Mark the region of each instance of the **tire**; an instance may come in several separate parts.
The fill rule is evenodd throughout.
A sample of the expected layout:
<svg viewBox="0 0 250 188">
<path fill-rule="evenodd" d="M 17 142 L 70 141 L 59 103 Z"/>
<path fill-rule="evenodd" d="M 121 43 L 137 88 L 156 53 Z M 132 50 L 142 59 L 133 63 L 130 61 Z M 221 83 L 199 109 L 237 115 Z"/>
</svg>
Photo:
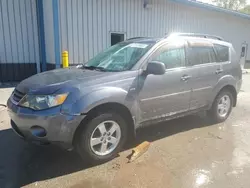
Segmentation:
<svg viewBox="0 0 250 188">
<path fill-rule="evenodd" d="M 222 90 L 216 97 L 213 103 L 211 108 L 208 112 L 210 120 L 214 123 L 218 123 L 223 122 L 227 119 L 230 114 L 232 110 L 232 105 L 233 107 L 234 100 L 233 96 L 231 92 L 227 90 Z M 222 103 L 222 100 L 223 96 L 225 101 L 225 97 L 226 98 L 230 100 L 230 105 L 229 103 L 228 108 L 227 112 L 222 113 L 221 114 L 222 110 L 219 110 L 219 105 L 223 104 Z M 225 107 L 223 108 L 227 108 L 228 107 Z"/>
<path fill-rule="evenodd" d="M 87 161 L 92 164 L 98 164 L 106 162 L 112 159 L 117 156 L 117 154 L 122 148 L 125 142 L 126 142 L 128 129 L 125 120 L 119 115 L 115 113 L 111 112 L 109 113 L 102 113 L 92 118 L 86 125 L 82 125 L 75 144 L 77 152 L 78 152 L 84 161 L 88 160 Z M 109 138 L 119 137 L 120 134 L 120 138 L 119 141 L 111 147 L 111 139 Z M 113 127 L 114 125 L 117 130 L 113 134 L 108 136 L 109 132 L 109 127 Z M 91 138 L 98 139 L 99 144 L 92 146 L 91 142 Z M 103 143 L 105 149 L 105 144 L 107 144 L 106 148 L 110 148 L 109 152 L 102 152 L 102 147 Z M 106 129 L 106 134 L 101 134 L 101 129 L 103 133 L 103 122 Z M 117 125 L 119 126 L 118 129 Z M 119 130 L 120 127 L 120 131 Z"/>
</svg>

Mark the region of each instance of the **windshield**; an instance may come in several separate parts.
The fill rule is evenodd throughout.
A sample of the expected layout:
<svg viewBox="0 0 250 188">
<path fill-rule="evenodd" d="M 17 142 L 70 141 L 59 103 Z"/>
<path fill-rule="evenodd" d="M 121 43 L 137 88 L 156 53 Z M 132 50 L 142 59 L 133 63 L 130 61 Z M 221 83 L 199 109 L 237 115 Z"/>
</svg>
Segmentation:
<svg viewBox="0 0 250 188">
<path fill-rule="evenodd" d="M 84 65 L 85 68 L 88 68 L 103 71 L 123 71 L 130 70 L 145 53 L 150 49 L 153 44 L 151 43 L 146 43 L 126 42 L 122 42 L 124 43 L 119 43 L 109 48 L 103 52 L 100 53 L 85 64 Z"/>
</svg>

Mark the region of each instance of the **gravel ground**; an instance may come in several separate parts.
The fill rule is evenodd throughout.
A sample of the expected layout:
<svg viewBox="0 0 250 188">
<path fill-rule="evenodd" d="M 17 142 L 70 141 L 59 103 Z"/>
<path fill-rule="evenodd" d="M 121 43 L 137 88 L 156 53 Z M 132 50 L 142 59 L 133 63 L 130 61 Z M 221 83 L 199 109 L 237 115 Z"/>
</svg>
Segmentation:
<svg viewBox="0 0 250 188">
<path fill-rule="evenodd" d="M 73 152 L 67 152 L 53 146 L 45 147 L 40 147 L 28 144 L 18 138 L 10 128 L 8 115 L 5 108 L 0 106 L 0 188 L 11 187 L 18 187 L 22 186 L 31 188 L 36 187 L 44 187 L 48 188 L 52 187 L 93 188 L 115 188 L 119 187 L 140 188 L 186 187 L 190 188 L 206 187 L 210 188 L 227 187 L 227 188 L 250 187 L 249 175 L 250 171 L 250 106 L 250 74 L 245 74 L 242 89 L 238 96 L 238 102 L 237 107 L 233 109 L 232 113 L 227 121 L 223 123 L 212 125 L 206 122 L 206 120 L 200 116 L 190 116 L 176 120 L 166 122 L 139 130 L 136 142 L 139 143 L 144 140 L 150 141 L 151 145 L 148 151 L 142 156 L 132 163 L 127 163 L 127 157 L 131 153 L 131 148 L 137 144 L 132 144 L 115 159 L 102 165 L 96 166 L 90 166 L 80 159 L 78 155 Z M 0 101 L 4 102 L 13 88 L 0 89 Z"/>
</svg>

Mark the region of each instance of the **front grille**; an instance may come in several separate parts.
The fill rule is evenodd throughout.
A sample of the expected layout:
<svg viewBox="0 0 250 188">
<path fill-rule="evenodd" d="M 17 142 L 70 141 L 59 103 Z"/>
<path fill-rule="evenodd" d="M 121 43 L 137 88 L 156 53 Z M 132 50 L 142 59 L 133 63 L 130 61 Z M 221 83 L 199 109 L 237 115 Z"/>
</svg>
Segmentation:
<svg viewBox="0 0 250 188">
<path fill-rule="evenodd" d="M 16 89 L 15 89 L 13 93 L 12 98 L 14 101 L 18 103 L 24 96 L 25 94 L 21 92 Z"/>
</svg>

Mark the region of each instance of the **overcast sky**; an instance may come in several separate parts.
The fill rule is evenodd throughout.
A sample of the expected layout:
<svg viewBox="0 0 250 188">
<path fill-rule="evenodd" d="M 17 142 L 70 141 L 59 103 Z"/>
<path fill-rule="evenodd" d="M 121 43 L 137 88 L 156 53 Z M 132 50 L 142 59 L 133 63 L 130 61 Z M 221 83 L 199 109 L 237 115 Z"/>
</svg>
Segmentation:
<svg viewBox="0 0 250 188">
<path fill-rule="evenodd" d="M 211 3 L 213 1 L 211 0 L 198 0 L 206 3 Z M 247 4 L 250 4 L 250 0 L 247 0 Z"/>
</svg>

